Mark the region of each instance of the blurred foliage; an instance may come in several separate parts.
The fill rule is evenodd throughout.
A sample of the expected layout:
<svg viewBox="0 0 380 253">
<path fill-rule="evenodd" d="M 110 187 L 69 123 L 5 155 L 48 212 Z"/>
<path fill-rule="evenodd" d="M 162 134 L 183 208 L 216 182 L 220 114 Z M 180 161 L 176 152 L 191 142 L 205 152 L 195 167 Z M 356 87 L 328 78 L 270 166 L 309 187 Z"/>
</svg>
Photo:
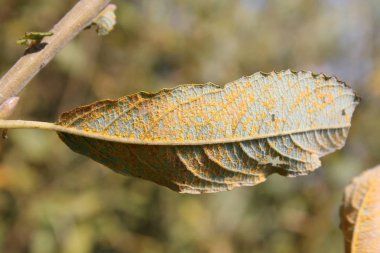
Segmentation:
<svg viewBox="0 0 380 253">
<path fill-rule="evenodd" d="M 116 0 L 118 21 L 115 30 L 105 37 L 98 37 L 94 30 L 86 30 L 67 46 L 28 86 L 23 92 L 14 118 L 54 121 L 60 113 L 75 106 L 106 98 L 115 98 L 141 90 L 153 91 L 183 83 L 201 83 L 210 81 L 221 84 L 255 72 L 286 69 L 307 70 L 334 75 L 347 82 L 364 98 L 355 114 L 352 128 L 345 148 L 323 159 L 323 166 L 311 175 L 292 179 L 274 176 L 261 185 L 216 194 L 202 195 L 181 195 L 149 182 L 119 175 L 88 159 L 72 152 L 60 142 L 54 134 L 42 131 L 24 130 L 9 131 L 9 141 L 0 141 L 0 252 L 62 253 L 187 252 L 229 253 L 234 252 L 310 252 L 343 252 L 343 240 L 339 227 L 338 211 L 344 186 L 363 169 L 380 163 L 380 32 L 380 5 L 378 0 L 359 1 L 355 0 L 241 0 L 237 1 L 223 0 L 196 1 L 186 0 Z M 0 74 L 5 73 L 25 50 L 14 42 L 27 31 L 48 31 L 77 1 L 45 0 L 0 0 Z"/>
</svg>

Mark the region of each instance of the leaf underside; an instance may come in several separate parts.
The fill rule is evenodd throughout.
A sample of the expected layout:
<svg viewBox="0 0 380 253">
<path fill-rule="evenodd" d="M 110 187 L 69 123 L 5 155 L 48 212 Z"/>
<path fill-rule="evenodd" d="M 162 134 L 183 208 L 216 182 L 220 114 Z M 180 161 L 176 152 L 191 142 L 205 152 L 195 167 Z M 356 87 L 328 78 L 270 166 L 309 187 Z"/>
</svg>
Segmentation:
<svg viewBox="0 0 380 253">
<path fill-rule="evenodd" d="M 153 181 L 179 192 L 194 193 L 215 192 L 232 189 L 236 187 L 254 185 L 266 180 L 267 176 L 273 173 L 289 176 L 306 175 L 320 166 L 320 157 L 343 147 L 349 130 L 352 114 L 359 100 L 353 91 L 342 82 L 333 77 L 328 77 L 307 72 L 293 72 L 288 70 L 283 72 L 258 73 L 227 84 L 223 87 L 212 84 L 194 84 L 184 85 L 154 93 L 141 92 L 115 100 L 104 100 L 63 113 L 56 124 L 69 128 L 74 128 L 87 135 L 58 132 L 60 138 L 74 151 L 87 156 L 109 167 L 115 171 Z"/>
<path fill-rule="evenodd" d="M 346 253 L 358 253 L 362 252 L 371 253 L 375 253 L 380 252 L 380 171 L 380 164 L 379 166 L 366 171 L 354 179 L 352 183 L 345 188 L 343 203 L 341 207 L 341 228 L 343 232 L 345 240 L 345 249 Z"/>
</svg>

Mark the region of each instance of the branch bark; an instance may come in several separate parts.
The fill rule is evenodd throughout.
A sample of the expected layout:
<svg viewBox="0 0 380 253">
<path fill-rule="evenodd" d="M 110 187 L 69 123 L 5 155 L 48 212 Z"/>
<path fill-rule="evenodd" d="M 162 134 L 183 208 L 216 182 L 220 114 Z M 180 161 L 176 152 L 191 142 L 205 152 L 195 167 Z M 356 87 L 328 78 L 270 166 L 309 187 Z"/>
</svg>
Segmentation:
<svg viewBox="0 0 380 253">
<path fill-rule="evenodd" d="M 17 95 L 41 69 L 49 63 L 59 51 L 81 31 L 91 23 L 106 6 L 111 0 L 80 0 L 51 30 L 54 34 L 53 36 L 44 38 L 41 43 L 46 43 L 46 46 L 40 51 L 22 56 L 8 72 L 0 79 L 0 106 L 7 100 Z"/>
</svg>

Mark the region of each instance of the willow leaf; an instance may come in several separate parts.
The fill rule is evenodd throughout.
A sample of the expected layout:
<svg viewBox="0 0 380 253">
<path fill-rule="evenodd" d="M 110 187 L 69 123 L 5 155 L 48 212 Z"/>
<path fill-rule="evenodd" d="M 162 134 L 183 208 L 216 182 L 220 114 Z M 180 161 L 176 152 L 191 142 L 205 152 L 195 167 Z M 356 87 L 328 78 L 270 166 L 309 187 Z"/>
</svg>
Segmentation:
<svg viewBox="0 0 380 253">
<path fill-rule="evenodd" d="M 346 253 L 360 253 L 358 252 L 375 253 L 380 252 L 380 171 L 380 164 L 378 166 L 363 173 L 354 179 L 351 184 L 346 187 L 344 194 L 343 203 L 341 207 L 341 227 L 344 234 L 345 242 L 345 247 Z"/>
<path fill-rule="evenodd" d="M 60 132 L 59 137 L 74 151 L 86 155 L 118 172 L 150 180 L 180 192 L 195 193 L 224 191 L 240 186 L 254 185 L 265 180 L 269 174 L 276 173 L 288 176 L 305 175 L 320 166 L 320 157 L 343 147 L 350 126 L 351 116 L 359 100 L 351 89 L 337 79 L 305 72 L 284 71 L 270 74 L 258 73 L 227 84 L 223 87 L 209 83 L 200 85 L 184 85 L 154 93 L 143 92 L 113 100 L 106 100 L 75 109 L 62 115 L 57 124 L 94 134 L 94 137 L 82 136 Z"/>
<path fill-rule="evenodd" d="M 63 141 L 74 151 L 87 156 L 103 164 L 117 172 L 153 181 L 179 192 L 190 193 L 217 192 L 231 189 L 241 186 L 250 186 L 265 181 L 269 174 L 276 173 L 286 176 L 306 175 L 320 166 L 319 158 L 343 147 L 349 130 L 352 114 L 359 100 L 353 91 L 347 85 L 333 77 L 328 77 L 307 72 L 293 72 L 288 70 L 283 72 L 258 73 L 227 84 L 222 87 L 211 83 L 184 85 L 154 93 L 141 92 L 114 100 L 104 100 L 64 113 L 55 125 L 47 123 L 35 127 L 56 130 Z M 32 127 L 30 122 L 24 127 Z"/>
</svg>

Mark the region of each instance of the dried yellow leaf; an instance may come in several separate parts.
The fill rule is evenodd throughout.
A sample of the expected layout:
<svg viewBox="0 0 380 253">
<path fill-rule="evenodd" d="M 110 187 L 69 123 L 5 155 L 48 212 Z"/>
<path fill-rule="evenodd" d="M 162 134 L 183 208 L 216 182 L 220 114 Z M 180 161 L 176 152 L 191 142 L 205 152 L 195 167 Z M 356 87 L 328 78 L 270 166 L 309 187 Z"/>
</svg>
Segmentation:
<svg viewBox="0 0 380 253">
<path fill-rule="evenodd" d="M 344 234 L 345 244 L 345 249 L 346 253 L 376 253 L 380 252 L 380 164 L 378 166 L 364 172 L 360 175 L 353 179 L 352 183 L 345 188 L 343 203 L 341 207 L 341 228 Z"/>
</svg>

